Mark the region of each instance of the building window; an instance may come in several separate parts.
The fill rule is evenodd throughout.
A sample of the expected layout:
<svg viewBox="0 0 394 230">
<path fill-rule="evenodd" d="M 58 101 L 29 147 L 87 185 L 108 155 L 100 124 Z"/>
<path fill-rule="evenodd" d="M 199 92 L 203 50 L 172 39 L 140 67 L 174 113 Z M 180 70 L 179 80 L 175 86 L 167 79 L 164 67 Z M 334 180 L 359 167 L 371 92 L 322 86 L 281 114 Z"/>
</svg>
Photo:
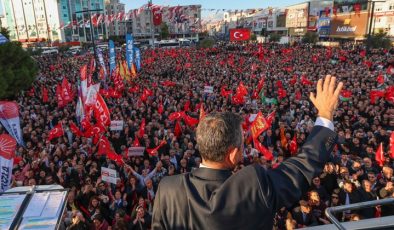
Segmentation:
<svg viewBox="0 0 394 230">
<path fill-rule="evenodd" d="M 394 4 L 390 4 L 389 6 L 389 10 L 393 10 L 394 8 Z"/>
<path fill-rule="evenodd" d="M 63 6 L 63 9 L 66 9 L 66 6 Z"/>
<path fill-rule="evenodd" d="M 62 15 L 65 17 L 67 17 L 67 14 Z"/>
</svg>

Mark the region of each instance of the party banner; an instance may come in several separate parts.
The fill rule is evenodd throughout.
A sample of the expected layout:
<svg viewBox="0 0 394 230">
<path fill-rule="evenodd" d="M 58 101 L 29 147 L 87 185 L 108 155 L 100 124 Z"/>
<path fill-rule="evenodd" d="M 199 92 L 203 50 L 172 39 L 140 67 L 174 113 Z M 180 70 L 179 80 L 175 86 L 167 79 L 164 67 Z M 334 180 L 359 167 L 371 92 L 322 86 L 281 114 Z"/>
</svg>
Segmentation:
<svg viewBox="0 0 394 230">
<path fill-rule="evenodd" d="M 1 179 L 0 192 L 4 192 L 8 189 L 11 182 L 12 171 L 13 165 L 13 159 L 15 156 L 16 144 L 16 140 L 11 136 L 7 134 L 4 134 L 0 135 L 0 171 Z"/>
<path fill-rule="evenodd" d="M 135 56 L 135 62 L 138 73 L 139 72 L 141 68 L 141 53 L 139 48 L 137 47 L 134 48 Z"/>
<path fill-rule="evenodd" d="M 114 42 L 111 40 L 109 40 L 109 58 L 110 70 L 110 74 L 111 76 L 114 69 L 115 71 L 116 65 L 116 56 Z"/>
<path fill-rule="evenodd" d="M 2 125 L 12 137 L 14 137 L 19 145 L 24 146 L 21 129 L 20 127 L 19 108 L 17 103 L 16 102 L 4 101 L 0 101 L 0 121 Z"/>
<path fill-rule="evenodd" d="M 100 48 L 97 48 L 97 54 L 99 62 L 101 67 L 104 72 L 104 79 L 102 79 L 105 83 L 106 81 L 107 74 L 106 67 L 103 56 L 102 51 Z"/>
<path fill-rule="evenodd" d="M 134 49 L 133 38 L 131 34 L 126 34 L 126 60 L 128 65 L 129 71 L 132 67 L 132 65 L 134 61 Z"/>
</svg>

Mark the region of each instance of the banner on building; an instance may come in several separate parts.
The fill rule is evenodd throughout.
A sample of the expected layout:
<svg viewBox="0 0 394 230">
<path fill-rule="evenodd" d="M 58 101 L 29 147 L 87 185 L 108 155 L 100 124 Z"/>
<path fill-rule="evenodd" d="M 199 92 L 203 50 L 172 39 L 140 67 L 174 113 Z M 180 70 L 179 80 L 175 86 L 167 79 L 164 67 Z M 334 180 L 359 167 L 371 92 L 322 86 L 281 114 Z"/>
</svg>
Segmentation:
<svg viewBox="0 0 394 230">
<path fill-rule="evenodd" d="M 107 168 L 105 167 L 101 167 L 101 177 L 102 181 L 108 182 L 114 184 L 116 184 L 118 179 L 121 179 L 117 177 L 119 176 L 118 175 L 116 170 Z"/>
<path fill-rule="evenodd" d="M 308 3 L 301 3 L 303 4 L 299 4 L 287 7 L 286 22 L 286 27 L 289 28 L 296 28 L 307 27 L 308 17 Z"/>
<path fill-rule="evenodd" d="M 331 27 L 330 37 L 347 38 L 353 38 L 360 37 L 360 38 L 365 36 L 367 32 L 368 16 L 368 12 L 363 12 L 365 13 L 355 14 L 345 14 L 339 15 L 333 18 L 332 18 L 330 27 Z"/>
</svg>

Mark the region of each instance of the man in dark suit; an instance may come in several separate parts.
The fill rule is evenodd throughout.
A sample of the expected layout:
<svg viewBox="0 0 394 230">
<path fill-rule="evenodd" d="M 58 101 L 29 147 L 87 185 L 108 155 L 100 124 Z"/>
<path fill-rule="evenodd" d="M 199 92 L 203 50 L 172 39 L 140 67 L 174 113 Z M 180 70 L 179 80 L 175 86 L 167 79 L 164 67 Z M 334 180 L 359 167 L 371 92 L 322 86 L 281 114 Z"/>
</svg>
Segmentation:
<svg viewBox="0 0 394 230">
<path fill-rule="evenodd" d="M 218 113 L 210 114 L 200 121 L 196 132 L 197 144 L 203 160 L 199 168 L 189 173 L 164 178 L 160 183 L 156 195 L 153 213 L 152 229 L 272 229 L 275 212 L 282 207 L 290 207 L 300 200 L 302 194 L 306 192 L 314 175 L 319 174 L 328 160 L 336 141 L 336 135 L 332 121 L 334 112 L 338 102 L 338 98 L 343 84 L 339 83 L 336 87 L 335 78 L 327 75 L 323 83 L 322 79 L 318 80 L 316 97 L 312 92 L 310 98 L 312 102 L 319 111 L 317 121 L 301 151 L 296 157 L 290 158 L 282 163 L 274 170 L 266 170 L 257 164 L 246 167 L 232 175 L 232 170 L 242 158 L 243 147 L 242 120 L 238 115 L 231 113 Z"/>
</svg>

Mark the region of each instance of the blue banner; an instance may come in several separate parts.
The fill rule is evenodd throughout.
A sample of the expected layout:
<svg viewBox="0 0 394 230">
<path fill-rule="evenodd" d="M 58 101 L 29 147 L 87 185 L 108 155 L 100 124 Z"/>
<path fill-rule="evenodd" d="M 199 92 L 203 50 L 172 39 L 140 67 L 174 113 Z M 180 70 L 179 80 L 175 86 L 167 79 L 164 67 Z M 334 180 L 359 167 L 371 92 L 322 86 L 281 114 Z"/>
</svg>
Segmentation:
<svg viewBox="0 0 394 230">
<path fill-rule="evenodd" d="M 141 68 L 141 53 L 139 48 L 137 47 L 134 48 L 135 58 L 135 62 L 138 73 L 139 72 Z"/>
<path fill-rule="evenodd" d="M 131 69 L 131 67 L 134 61 L 134 49 L 133 38 L 131 34 L 126 34 L 126 59 L 128 66 L 129 69 Z"/>
<path fill-rule="evenodd" d="M 115 71 L 116 65 L 116 56 L 114 42 L 111 40 L 109 40 L 109 58 L 110 70 L 110 74 L 111 76 L 114 69 Z"/>
<path fill-rule="evenodd" d="M 0 33 L 0 44 L 6 43 L 10 41 L 4 36 Z"/>
</svg>

